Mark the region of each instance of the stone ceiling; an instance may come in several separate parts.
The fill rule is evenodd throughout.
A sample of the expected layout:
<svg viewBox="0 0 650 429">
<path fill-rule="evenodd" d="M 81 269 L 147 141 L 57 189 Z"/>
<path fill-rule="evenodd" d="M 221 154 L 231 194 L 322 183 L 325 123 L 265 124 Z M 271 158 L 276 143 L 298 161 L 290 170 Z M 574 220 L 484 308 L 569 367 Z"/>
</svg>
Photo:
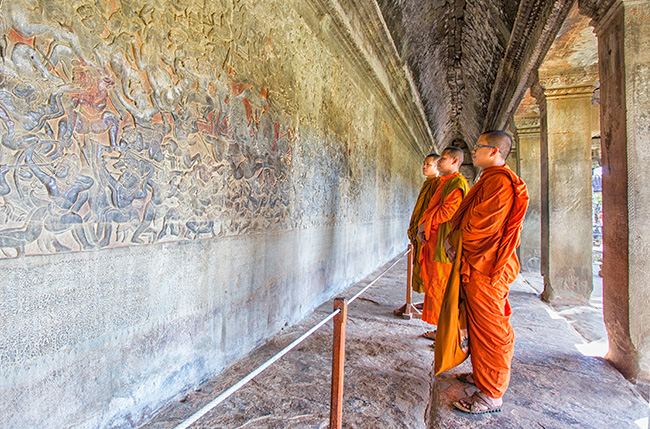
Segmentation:
<svg viewBox="0 0 650 429">
<path fill-rule="evenodd" d="M 379 7 L 401 58 L 411 70 L 438 150 L 452 144 L 471 148 L 482 131 L 506 127 L 528 88 L 536 78 L 537 70 L 575 2 L 567 0 L 431 0 L 378 0 Z"/>
</svg>

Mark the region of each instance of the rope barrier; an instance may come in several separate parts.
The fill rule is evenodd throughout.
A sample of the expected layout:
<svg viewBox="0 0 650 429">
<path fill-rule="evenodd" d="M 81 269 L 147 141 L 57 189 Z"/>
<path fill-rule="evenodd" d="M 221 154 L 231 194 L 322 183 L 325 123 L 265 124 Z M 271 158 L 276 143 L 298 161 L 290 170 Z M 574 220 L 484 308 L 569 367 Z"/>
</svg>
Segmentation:
<svg viewBox="0 0 650 429">
<path fill-rule="evenodd" d="M 226 390 L 212 401 L 196 412 L 180 424 L 175 427 L 175 429 L 185 429 L 197 421 L 215 407 L 225 400 L 255 377 L 265 370 L 311 335 L 326 323 L 334 318 L 338 314 L 344 311 L 340 308 L 335 310 L 324 319 L 260 366 L 237 383 Z M 399 257 L 397 261 L 384 271 L 374 280 L 355 295 L 347 302 L 346 306 L 350 304 L 373 285 L 408 254 L 411 250 L 408 250 Z M 344 332 L 343 334 L 343 345 L 344 343 Z M 338 427 L 340 427 L 340 415 L 339 422 Z"/>
<path fill-rule="evenodd" d="M 383 272 L 374 280 L 355 295 L 349 300 L 348 301 L 348 305 L 352 303 L 355 300 L 375 283 L 384 275 L 398 263 L 402 260 L 402 258 L 410 252 L 410 250 L 408 250 L 402 254 L 399 258 L 399 259 Z"/>
<path fill-rule="evenodd" d="M 176 427 L 176 429 L 185 429 L 195 422 L 242 387 L 255 377 L 266 369 L 299 344 L 330 320 L 334 318 L 341 310 L 336 310 L 331 313 L 324 319 L 271 358 L 237 383 L 229 388 L 216 398 Z"/>
</svg>

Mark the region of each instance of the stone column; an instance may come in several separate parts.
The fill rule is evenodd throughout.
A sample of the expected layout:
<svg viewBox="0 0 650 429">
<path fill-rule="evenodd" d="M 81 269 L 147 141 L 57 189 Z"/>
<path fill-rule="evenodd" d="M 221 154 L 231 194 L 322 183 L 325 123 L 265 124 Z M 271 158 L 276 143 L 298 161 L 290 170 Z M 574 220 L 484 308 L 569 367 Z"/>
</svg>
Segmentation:
<svg viewBox="0 0 650 429">
<path fill-rule="evenodd" d="M 541 164 L 542 198 L 546 202 L 541 204 L 542 242 L 542 271 L 545 287 L 542 297 L 548 301 L 584 303 L 588 301 L 593 287 L 592 259 L 591 170 L 592 105 L 591 100 L 597 79 L 595 66 L 590 69 L 567 69 L 557 72 L 553 70 L 539 71 L 539 80 L 544 96 L 546 126 L 541 129 Z"/>
<path fill-rule="evenodd" d="M 603 216 L 604 220 L 603 291 L 605 321 L 609 336 L 609 350 L 608 357 L 627 378 L 650 382 L 650 185 L 650 146 L 648 142 L 650 126 L 650 23 L 650 0 L 614 2 L 612 6 L 604 9 L 600 2 L 580 1 L 580 11 L 594 20 L 598 44 L 600 82 L 601 140 L 603 171 Z"/>
<path fill-rule="evenodd" d="M 518 156 L 519 176 L 526 182 L 530 199 L 529 206 L 522 226 L 521 239 L 519 254 L 522 271 L 535 272 L 540 272 L 541 244 L 541 222 L 540 218 L 541 208 L 541 202 L 540 187 L 541 183 L 540 172 L 540 124 L 539 111 L 536 104 L 527 102 L 533 98 L 527 93 L 522 104 L 514 116 L 514 121 L 518 138 Z"/>
</svg>

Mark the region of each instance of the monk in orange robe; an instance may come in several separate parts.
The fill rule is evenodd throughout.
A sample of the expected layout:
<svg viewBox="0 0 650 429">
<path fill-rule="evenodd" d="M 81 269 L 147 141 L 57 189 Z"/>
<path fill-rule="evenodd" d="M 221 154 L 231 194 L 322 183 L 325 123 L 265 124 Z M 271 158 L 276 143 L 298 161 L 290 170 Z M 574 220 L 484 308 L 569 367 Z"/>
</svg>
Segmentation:
<svg viewBox="0 0 650 429">
<path fill-rule="evenodd" d="M 519 245 L 521 226 L 529 201 L 526 185 L 505 163 L 512 144 L 511 136 L 503 131 L 490 131 L 481 135 L 473 152 L 473 164 L 483 169 L 481 177 L 471 189 L 452 219 L 452 234 L 462 234 L 462 246 L 460 270 L 467 314 L 470 353 L 473 370 L 472 374 L 461 374 L 456 378 L 475 385 L 480 389 L 471 396 L 452 403 L 455 407 L 463 411 L 476 414 L 501 411 L 503 402 L 502 398 L 509 384 L 511 363 L 514 347 L 514 333 L 510 322 L 511 310 L 508 300 L 509 284 L 515 280 L 520 268 L 515 251 Z M 448 240 L 445 244 L 449 258 L 455 260 L 456 250 L 450 246 Z"/>
<path fill-rule="evenodd" d="M 421 217 L 428 207 L 430 199 L 440 183 L 437 162 L 439 155 L 435 154 L 428 154 L 422 163 L 422 172 L 426 179 L 419 193 L 411 218 L 407 233 L 412 245 L 413 251 L 412 290 L 420 294 L 424 293 L 424 288 L 420 273 L 421 269 L 419 261 L 419 256 L 421 248 L 421 244 L 417 238 L 418 228 Z M 406 311 L 406 304 L 399 308 L 392 311 L 395 315 L 400 316 Z M 415 307 L 421 311 L 423 304 L 416 304 Z"/>
<path fill-rule="evenodd" d="M 437 325 L 442 301 L 452 265 L 448 259 L 444 247 L 444 242 L 451 229 L 450 221 L 460 205 L 463 198 L 470 189 L 466 180 L 458 171 L 464 160 L 464 153 L 462 149 L 455 147 L 448 147 L 442 152 L 438 162 L 438 169 L 440 173 L 440 184 L 430 200 L 429 205 L 420 221 L 418 236 L 423 245 L 420 255 L 421 275 L 424 285 L 425 297 L 422 315 L 422 320 L 433 325 Z M 429 331 L 422 334 L 426 338 L 435 340 L 435 331 Z"/>
</svg>

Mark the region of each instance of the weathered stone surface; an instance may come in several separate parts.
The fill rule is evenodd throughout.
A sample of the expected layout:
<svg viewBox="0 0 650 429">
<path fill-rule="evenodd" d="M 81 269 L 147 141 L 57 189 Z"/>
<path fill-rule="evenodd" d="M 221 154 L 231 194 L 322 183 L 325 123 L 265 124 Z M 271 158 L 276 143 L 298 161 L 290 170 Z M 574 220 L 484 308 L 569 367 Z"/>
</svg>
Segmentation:
<svg viewBox="0 0 650 429">
<path fill-rule="evenodd" d="M 650 310 L 648 304 L 650 300 L 647 279 L 650 267 L 647 255 L 648 245 L 648 175 L 646 166 L 649 161 L 647 151 L 647 137 L 650 124 L 647 114 L 650 104 L 647 81 L 650 76 L 649 70 L 650 40 L 648 36 L 648 25 L 650 14 L 650 2 L 643 1 L 634 3 L 615 2 L 607 13 L 584 1 L 581 6 L 595 22 L 599 45 L 599 70 L 601 77 L 600 97 L 602 130 L 601 138 L 603 165 L 603 236 L 604 310 L 610 345 L 608 357 L 628 377 L 650 381 Z"/>
<path fill-rule="evenodd" d="M 511 118 L 562 24 L 574 2 L 562 0 L 554 1 L 517 1 L 489 2 L 469 0 L 460 0 L 445 2 L 397 1 L 379 0 L 379 5 L 401 56 L 411 69 L 438 147 L 443 148 L 458 140 L 471 148 L 481 132 L 488 129 L 503 129 Z"/>
<path fill-rule="evenodd" d="M 349 307 L 346 334 L 346 352 L 343 417 L 344 427 L 384 427 L 425 428 L 429 417 L 433 355 L 429 340 L 417 337 L 425 330 L 423 323 L 418 319 L 406 320 L 394 317 L 391 310 L 404 301 L 406 262 L 405 258 Z M 263 428 L 276 427 L 326 428 L 329 424 L 330 387 L 332 342 L 332 323 L 330 322 L 224 402 L 205 415 L 194 427 L 218 428 L 239 427 Z M 184 402 L 176 402 L 152 419 L 144 428 L 172 428 L 265 361 L 286 345 L 331 313 L 333 304 L 327 302 L 299 324 L 285 331 L 213 380 L 188 393 Z M 342 294 L 349 298 L 375 277 L 370 277 Z"/>
<path fill-rule="evenodd" d="M 527 90 L 536 79 L 537 71 L 551 45 L 555 43 L 555 37 L 570 11 L 573 5 L 573 1 L 558 0 L 551 2 L 547 1 L 535 2 L 522 2 L 517 12 L 517 17 L 508 44 L 506 51 L 495 82 L 491 89 L 491 94 L 484 122 L 484 129 L 501 129 L 515 113 Z"/>
<path fill-rule="evenodd" d="M 540 126 L 539 107 L 528 91 L 514 118 L 517 133 L 519 164 L 519 176 L 526 182 L 530 200 L 524 221 L 522 225 L 521 240 L 519 251 L 520 262 L 522 271 L 539 272 L 541 259 L 541 201 L 540 152 Z"/>
<path fill-rule="evenodd" d="M 548 243 L 542 248 L 549 252 L 545 259 L 546 265 L 542 271 L 545 277 L 546 286 L 544 293 L 545 298 L 551 300 L 557 299 L 587 301 L 592 289 L 592 227 L 591 204 L 591 111 L 592 107 L 590 87 L 586 87 L 582 95 L 562 96 L 546 96 L 545 110 L 547 127 L 541 130 L 542 138 L 542 145 L 547 147 L 542 151 L 542 180 L 547 181 L 544 197 L 547 201 L 547 210 L 542 210 L 541 220 L 544 226 L 542 240 Z"/>
<path fill-rule="evenodd" d="M 0 85 L 0 388 L 2 423 L 11 427 L 134 426 L 175 394 L 216 374 L 282 328 L 302 318 L 316 306 L 396 254 L 406 243 L 405 229 L 421 179 L 418 167 L 431 139 L 395 51 L 373 46 L 385 30 L 378 15 L 352 18 L 356 9 L 331 11 L 333 2 L 152 2 L 133 0 L 118 2 L 32 2 L 20 0 L 0 3 L 1 80 Z M 336 20 L 368 24 L 343 29 Z"/>
<path fill-rule="evenodd" d="M 571 326 L 566 319 L 536 298 L 535 291 L 524 283 L 521 276 L 512 286 L 509 300 L 513 310 L 512 321 L 516 338 L 510 386 L 504 397 L 504 408 L 501 413 L 479 416 L 471 416 L 454 410 L 450 402 L 471 393 L 476 389 L 452 378 L 455 373 L 470 371 L 471 366 L 467 363 L 434 379 L 434 404 L 432 408 L 436 413 L 431 427 L 444 428 L 477 427 L 520 428 L 552 427 L 637 428 L 647 424 L 648 404 L 627 380 L 604 359 L 584 355 L 578 349 L 587 343 Z"/>
<path fill-rule="evenodd" d="M 473 391 L 473 387 L 453 379 L 452 374 L 469 370 L 469 363 L 432 379 L 433 354 L 428 346 L 430 342 L 418 337 L 424 328 L 418 320 L 407 321 L 393 317 L 392 310 L 404 300 L 405 264 L 400 263 L 349 307 L 343 417 L 343 426 L 353 428 L 401 427 L 408 428 L 453 428 L 476 427 L 523 428 L 548 427 L 639 428 L 648 416 L 648 404 L 627 380 L 604 359 L 584 355 L 578 349 L 589 345 L 571 326 L 583 316 L 574 311 L 570 324 L 563 316 L 570 311 L 557 312 L 541 301 L 529 282 L 542 288 L 540 276 L 519 277 L 512 287 L 510 296 L 516 340 L 512 380 L 505 398 L 504 412 L 495 415 L 470 416 L 453 409 L 451 402 Z M 196 423 L 194 427 L 216 428 L 243 427 L 251 428 L 286 427 L 324 428 L 328 426 L 331 359 L 331 324 L 328 324 Z M 143 427 L 149 428 L 172 428 L 244 376 L 331 312 L 331 303 L 327 303 L 298 325 L 285 331 L 213 380 L 188 393 L 183 402 L 174 402 Z M 366 280 L 341 294 L 350 297 L 367 284 Z"/>
<path fill-rule="evenodd" d="M 592 137 L 599 135 L 598 106 L 592 105 L 591 100 L 598 77 L 595 51 L 596 41 L 587 18 L 579 15 L 575 6 L 563 26 L 539 71 L 539 83 L 543 92 L 535 91 L 541 105 L 540 113 L 544 118 L 541 128 L 541 158 L 542 204 L 541 211 L 542 233 L 542 272 L 546 283 L 544 298 L 550 300 L 571 300 L 587 302 L 592 290 L 592 234 L 591 147 Z"/>
</svg>

